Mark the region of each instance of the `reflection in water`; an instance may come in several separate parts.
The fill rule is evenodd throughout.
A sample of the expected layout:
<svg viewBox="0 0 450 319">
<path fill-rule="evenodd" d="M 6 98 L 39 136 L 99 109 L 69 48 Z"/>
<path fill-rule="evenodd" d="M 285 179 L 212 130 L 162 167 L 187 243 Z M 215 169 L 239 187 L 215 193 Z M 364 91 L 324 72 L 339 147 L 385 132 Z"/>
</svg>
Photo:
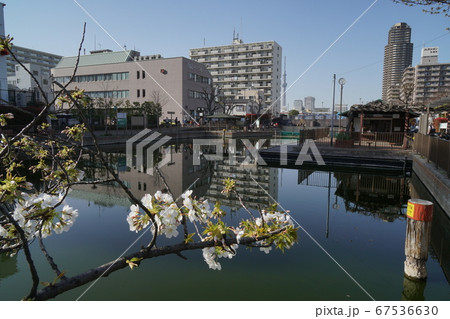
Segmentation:
<svg viewBox="0 0 450 319">
<path fill-rule="evenodd" d="M 320 171 L 298 170 L 298 184 L 335 189 L 334 194 L 334 201 L 333 208 L 339 208 L 337 205 L 338 197 L 343 199 L 346 211 L 374 217 L 382 220 L 391 222 L 398 218 L 404 218 L 404 212 L 409 198 L 408 179 L 402 175 L 397 177 L 391 176 L 388 177 L 380 175 L 342 172 L 334 172 L 332 175 L 330 172 Z M 333 201 L 330 191 L 328 201 Z"/>
<path fill-rule="evenodd" d="M 193 190 L 193 195 L 199 197 L 203 196 L 208 188 L 211 181 L 212 170 L 211 169 L 212 163 L 202 159 L 199 165 L 193 166 L 193 156 L 192 145 L 186 144 L 175 144 L 163 147 L 158 151 L 164 153 L 157 155 L 158 159 L 167 156 L 170 158 L 170 162 L 160 168 L 160 172 L 175 198 L 179 197 L 183 192 L 189 188 Z M 154 194 L 157 190 L 166 191 L 166 186 L 162 179 L 155 171 L 153 175 L 141 172 L 134 168 L 130 168 L 126 166 L 126 154 L 121 150 L 108 151 L 107 156 L 110 166 L 114 168 L 125 185 L 132 191 L 134 196 L 139 199 L 146 194 Z M 111 206 L 115 205 L 128 206 L 130 203 L 127 196 L 120 186 L 115 183 L 106 183 L 108 184 L 86 185 L 77 185 L 72 192 L 71 196 L 90 200 L 99 205 L 106 206 Z M 85 171 L 86 180 L 109 179 L 108 171 L 100 166 L 91 157 L 85 157 L 81 163 L 80 168 Z"/>
<path fill-rule="evenodd" d="M 425 300 L 424 293 L 426 286 L 426 280 L 412 280 L 408 278 L 405 275 L 403 285 L 402 300 L 405 301 L 423 301 Z"/>
<path fill-rule="evenodd" d="M 414 173 L 411 178 L 410 188 L 411 190 L 411 198 L 418 198 L 430 201 L 434 203 L 433 208 L 433 215 L 431 233 L 431 245 L 429 253 L 430 257 L 438 261 L 442 268 L 448 282 L 450 283 L 450 219 L 439 205 L 436 203 L 431 195 L 423 184 Z"/>
<path fill-rule="evenodd" d="M 429 274 L 434 277 L 427 284 L 408 281 L 403 279 L 404 212 L 409 193 L 408 188 L 409 180 L 402 177 L 272 168 L 265 166 L 257 166 L 252 159 L 244 163 L 243 159 L 247 154 L 241 150 L 236 165 L 228 166 L 228 159 L 214 162 L 201 158 L 200 165 L 194 166 L 192 144 L 169 145 L 159 151 L 158 158 L 170 156 L 171 160 L 168 165 L 161 167 L 161 172 L 174 195 L 178 196 L 190 186 L 196 197 L 208 197 L 212 202 L 218 200 L 233 211 L 240 207 L 239 201 L 234 197 L 225 198 L 221 192 L 223 178 L 236 179 L 237 189 L 250 209 L 266 206 L 279 198 L 285 207 L 303 207 L 291 213 L 296 217 L 301 217 L 311 233 L 317 236 L 322 232 L 324 215 L 328 197 L 328 216 L 332 206 L 330 223 L 333 227 L 328 240 L 321 240 L 321 244 L 339 260 L 343 261 L 347 269 L 380 300 L 399 300 L 444 299 L 448 290 L 437 260 L 449 277 L 448 259 L 449 235 L 450 224 L 435 214 L 438 222 L 443 225 L 440 230 L 433 220 L 432 240 L 433 249 L 429 263 L 433 266 Z M 345 300 L 350 293 L 354 299 L 366 300 L 366 296 L 334 266 L 312 242 L 305 238 L 287 253 L 266 255 L 257 251 L 244 250 L 221 272 L 208 271 L 201 258 L 201 252 L 193 252 L 188 263 L 180 264 L 169 258 L 156 259 L 149 267 L 142 267 L 137 274 L 126 272 L 108 278 L 88 297 L 94 300 L 123 300 L 127 299 L 170 300 L 185 300 L 186 296 L 182 289 L 175 291 L 169 287 L 194 287 L 190 298 L 197 300 L 246 300 L 253 298 L 260 300 Z M 87 214 L 80 214 L 79 223 L 81 227 L 65 235 L 74 251 L 81 246 L 78 241 L 96 220 L 91 213 L 98 204 L 105 207 L 130 206 L 126 195 L 115 183 L 104 185 L 78 185 L 69 196 L 87 200 L 78 202 L 86 206 L 89 201 L 92 207 L 86 210 Z M 111 166 L 137 198 L 165 188 L 165 184 L 156 173 L 152 176 L 127 167 L 125 148 L 106 151 Z M 113 235 L 121 242 L 133 238 L 125 224 L 123 215 L 126 209 L 107 209 L 108 226 L 96 233 L 92 253 L 107 252 L 113 245 L 105 234 Z M 5 289 L 29 278 L 23 271 L 11 277 L 17 270 L 16 260 L 0 258 L 0 278 L 10 277 L 1 283 Z M 82 162 L 87 179 L 108 178 L 108 173 L 87 155 Z M 267 295 L 266 291 L 275 291 L 281 268 L 286 278 L 285 287 L 277 296 Z M 84 263 L 87 248 L 80 252 L 70 252 L 70 258 L 79 258 L 81 267 L 93 267 Z M 236 294 L 230 295 L 228 291 L 217 291 L 212 295 L 208 291 L 230 284 L 236 287 Z M 67 250 L 64 242 L 57 237 L 48 239 L 56 245 L 61 245 L 61 255 Z M 153 276 L 154 272 L 166 273 L 173 268 L 175 276 Z M 250 298 L 245 288 L 250 286 L 256 287 Z M 101 262 L 110 255 L 98 257 Z M 69 293 L 61 298 L 71 298 Z M 27 269 L 22 263 L 19 269 Z M 150 285 L 156 289 L 146 289 Z M 262 276 L 268 280 L 261 281 Z"/>
<path fill-rule="evenodd" d="M 223 205 L 228 206 L 233 211 L 237 211 L 241 206 L 238 198 L 233 194 L 226 196 L 221 193 L 223 186 L 223 180 L 227 178 L 235 179 L 236 185 L 236 191 L 245 203 L 247 208 L 258 209 L 267 207 L 275 202 L 278 197 L 278 169 L 265 166 L 259 166 L 255 163 L 243 163 L 235 165 L 230 165 L 228 160 L 218 162 L 214 162 L 214 166 L 212 180 L 210 187 L 205 196 L 213 202 L 219 201 Z"/>
<path fill-rule="evenodd" d="M 17 263 L 17 254 L 11 257 L 10 256 L 3 253 L 0 253 L 0 282 L 1 284 L 1 280 L 15 274 L 18 270 Z"/>
</svg>

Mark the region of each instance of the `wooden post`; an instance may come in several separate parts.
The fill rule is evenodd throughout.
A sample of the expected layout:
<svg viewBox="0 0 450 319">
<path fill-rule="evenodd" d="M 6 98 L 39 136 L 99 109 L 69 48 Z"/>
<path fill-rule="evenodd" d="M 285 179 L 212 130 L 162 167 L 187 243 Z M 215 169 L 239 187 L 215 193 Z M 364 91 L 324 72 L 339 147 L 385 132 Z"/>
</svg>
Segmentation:
<svg viewBox="0 0 450 319">
<path fill-rule="evenodd" d="M 433 203 L 425 200 L 417 199 L 408 199 L 407 214 L 407 222 L 405 246 L 405 251 L 406 259 L 404 265 L 404 273 L 407 278 L 411 279 L 422 280 L 427 278 L 426 262 L 428 258 L 428 249 L 430 241 L 431 227 L 431 223 L 433 212 Z"/>
</svg>

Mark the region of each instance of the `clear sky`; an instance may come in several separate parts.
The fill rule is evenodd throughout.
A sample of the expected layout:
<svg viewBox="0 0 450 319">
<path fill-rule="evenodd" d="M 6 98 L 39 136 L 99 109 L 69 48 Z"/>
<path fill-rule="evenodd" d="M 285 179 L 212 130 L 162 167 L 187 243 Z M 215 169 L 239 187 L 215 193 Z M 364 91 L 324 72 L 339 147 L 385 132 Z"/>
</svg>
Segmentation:
<svg viewBox="0 0 450 319">
<path fill-rule="evenodd" d="M 287 101 L 291 108 L 294 100 L 310 96 L 316 97 L 316 107 L 330 107 L 332 103 L 332 79 L 334 74 L 339 78 L 344 76 L 348 83 L 344 86 L 343 104 L 353 104 L 372 101 L 381 97 L 381 89 L 384 47 L 387 43 L 388 30 L 397 22 L 407 22 L 412 29 L 412 41 L 414 45 L 413 65 L 419 64 L 422 46 L 436 46 L 440 47 L 439 62 L 450 62 L 450 32 L 445 30 L 450 26 L 450 18 L 443 15 L 432 15 L 422 12 L 422 7 L 410 7 L 394 3 L 390 0 L 234 0 L 228 1 L 206 0 L 168 0 L 164 1 L 132 0 L 127 1 L 109 0 L 0 0 L 6 4 L 4 8 L 6 34 L 12 35 L 16 45 L 66 56 L 76 55 L 82 32 L 83 22 L 88 23 L 84 45 L 87 53 L 94 49 L 104 49 L 121 50 L 121 46 L 140 51 L 142 55 L 160 54 L 164 57 L 189 56 L 189 49 L 205 46 L 227 45 L 231 43 L 234 28 L 245 43 L 274 40 L 281 45 L 287 60 Z M 336 103 L 339 103 L 339 88 L 337 84 L 336 89 Z M 372 5 L 370 9 L 360 17 Z M 84 7 L 87 13 L 80 6 Z"/>
</svg>

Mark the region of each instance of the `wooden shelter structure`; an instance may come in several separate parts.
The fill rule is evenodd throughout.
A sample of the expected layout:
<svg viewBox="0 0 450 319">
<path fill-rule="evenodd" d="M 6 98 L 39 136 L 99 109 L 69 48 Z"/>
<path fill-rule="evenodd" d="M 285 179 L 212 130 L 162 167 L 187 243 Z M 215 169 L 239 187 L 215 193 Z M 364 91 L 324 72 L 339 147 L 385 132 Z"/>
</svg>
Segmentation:
<svg viewBox="0 0 450 319">
<path fill-rule="evenodd" d="M 408 130 L 410 120 L 419 116 L 417 112 L 417 107 L 412 107 L 404 105 L 394 105 L 385 103 L 381 100 L 377 100 L 363 105 L 354 105 L 347 111 L 339 114 L 342 116 L 348 117 L 347 132 L 356 132 L 365 133 L 370 132 L 393 133 L 400 133 Z"/>
</svg>

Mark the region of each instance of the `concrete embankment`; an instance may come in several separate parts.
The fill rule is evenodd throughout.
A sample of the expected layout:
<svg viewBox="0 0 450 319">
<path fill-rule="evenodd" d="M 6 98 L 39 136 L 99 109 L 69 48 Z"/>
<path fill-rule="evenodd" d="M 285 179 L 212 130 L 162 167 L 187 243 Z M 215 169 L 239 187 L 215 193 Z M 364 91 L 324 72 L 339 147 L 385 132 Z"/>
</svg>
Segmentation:
<svg viewBox="0 0 450 319">
<path fill-rule="evenodd" d="M 413 171 L 421 181 L 426 187 L 430 193 L 441 207 L 446 214 L 450 217 L 450 179 L 447 177 L 445 172 L 437 168 L 433 163 L 429 163 L 423 158 L 419 155 L 415 154 L 413 157 Z"/>
<path fill-rule="evenodd" d="M 270 138 L 279 135 L 280 133 L 273 130 L 257 131 L 239 131 L 223 130 L 211 131 L 198 128 L 163 128 L 161 129 L 150 129 L 154 132 L 158 132 L 163 136 L 170 136 L 173 140 L 180 141 L 196 139 L 217 138 Z M 97 141 L 100 145 L 126 144 L 126 141 L 142 130 L 138 130 L 116 131 L 112 130 L 107 132 L 106 135 L 104 131 L 97 131 L 95 134 Z M 86 134 L 84 138 L 84 143 L 86 146 L 90 146 L 94 144 L 93 139 L 91 134 Z"/>
</svg>

